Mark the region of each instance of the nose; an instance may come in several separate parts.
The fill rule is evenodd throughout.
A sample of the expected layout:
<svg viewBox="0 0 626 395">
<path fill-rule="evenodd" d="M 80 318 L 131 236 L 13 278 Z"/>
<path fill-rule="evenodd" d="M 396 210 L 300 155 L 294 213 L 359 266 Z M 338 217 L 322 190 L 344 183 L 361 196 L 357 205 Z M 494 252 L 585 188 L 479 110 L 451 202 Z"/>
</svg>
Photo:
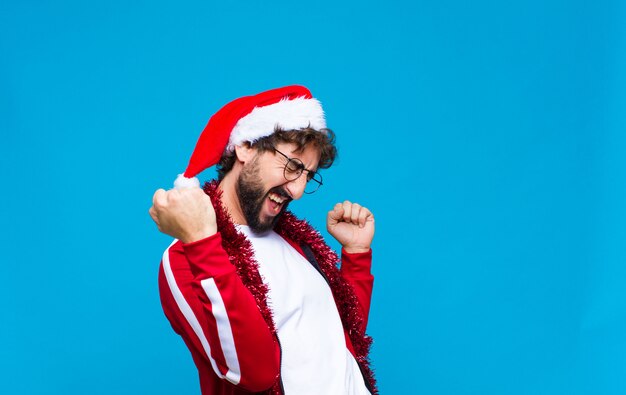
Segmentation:
<svg viewBox="0 0 626 395">
<path fill-rule="evenodd" d="M 287 182 L 286 186 L 285 186 L 287 190 L 293 199 L 296 200 L 300 199 L 304 193 L 305 188 L 307 183 L 307 178 L 304 173 L 294 180 Z"/>
</svg>

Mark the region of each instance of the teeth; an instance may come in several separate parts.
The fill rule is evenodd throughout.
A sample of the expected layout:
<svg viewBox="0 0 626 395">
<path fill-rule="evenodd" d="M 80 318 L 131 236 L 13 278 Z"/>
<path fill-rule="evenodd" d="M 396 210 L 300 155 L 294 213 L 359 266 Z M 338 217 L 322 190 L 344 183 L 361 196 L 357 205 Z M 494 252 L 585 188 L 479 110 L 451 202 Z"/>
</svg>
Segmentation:
<svg viewBox="0 0 626 395">
<path fill-rule="evenodd" d="M 267 197 L 269 197 L 269 199 L 279 204 L 281 204 L 283 203 L 285 199 L 275 194 L 271 194 Z"/>
</svg>

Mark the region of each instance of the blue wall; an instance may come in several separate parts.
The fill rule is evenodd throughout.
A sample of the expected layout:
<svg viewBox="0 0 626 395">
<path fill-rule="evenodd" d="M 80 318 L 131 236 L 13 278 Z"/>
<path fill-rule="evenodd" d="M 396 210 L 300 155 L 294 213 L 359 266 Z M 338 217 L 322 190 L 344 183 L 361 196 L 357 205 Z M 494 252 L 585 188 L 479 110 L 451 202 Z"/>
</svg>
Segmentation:
<svg viewBox="0 0 626 395">
<path fill-rule="evenodd" d="M 323 230 L 325 213 L 336 201 L 351 199 L 370 207 L 376 214 L 375 265 L 376 285 L 369 331 L 374 337 L 373 359 L 382 394 L 626 394 L 626 160 L 626 7 L 623 2 L 545 1 L 508 2 L 443 0 L 406 2 L 189 2 L 176 6 L 168 2 L 70 2 L 22 1 L 0 6 L 0 142 L 3 273 L 0 291 L 0 381 L 6 394 L 199 394 L 196 371 L 183 343 L 173 334 L 159 307 L 156 278 L 160 255 L 170 239 L 158 233 L 147 213 L 154 189 L 169 186 L 182 170 L 209 115 L 234 97 L 292 83 L 306 84 L 325 105 L 328 121 L 337 134 L 341 160 L 324 174 L 324 189 L 296 203 L 293 210 Z"/>
</svg>

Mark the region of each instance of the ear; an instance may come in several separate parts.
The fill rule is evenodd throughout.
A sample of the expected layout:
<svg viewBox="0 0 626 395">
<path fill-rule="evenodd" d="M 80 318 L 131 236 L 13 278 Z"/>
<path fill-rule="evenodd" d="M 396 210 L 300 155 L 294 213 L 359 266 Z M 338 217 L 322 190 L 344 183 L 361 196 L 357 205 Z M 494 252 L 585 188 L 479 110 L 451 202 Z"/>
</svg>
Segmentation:
<svg viewBox="0 0 626 395">
<path fill-rule="evenodd" d="M 251 160 L 254 156 L 256 152 L 257 151 L 252 148 L 251 148 L 249 142 L 245 142 L 241 145 L 235 145 L 235 153 L 237 158 L 240 162 L 245 163 Z"/>
</svg>

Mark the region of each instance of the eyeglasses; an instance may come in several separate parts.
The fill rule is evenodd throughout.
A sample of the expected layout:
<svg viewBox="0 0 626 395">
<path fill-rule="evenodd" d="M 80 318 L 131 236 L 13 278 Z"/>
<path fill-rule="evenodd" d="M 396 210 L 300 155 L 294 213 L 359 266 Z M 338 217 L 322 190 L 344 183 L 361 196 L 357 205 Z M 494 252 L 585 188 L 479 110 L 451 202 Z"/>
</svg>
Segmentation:
<svg viewBox="0 0 626 395">
<path fill-rule="evenodd" d="M 307 182 L 305 188 L 304 193 L 311 194 L 318 190 L 321 185 L 323 185 L 321 174 L 315 171 L 310 170 L 306 168 L 301 160 L 297 158 L 291 158 L 274 147 L 272 147 L 275 151 L 287 159 L 284 169 L 284 178 L 289 181 L 293 181 L 299 178 L 303 172 L 307 172 Z"/>
</svg>

